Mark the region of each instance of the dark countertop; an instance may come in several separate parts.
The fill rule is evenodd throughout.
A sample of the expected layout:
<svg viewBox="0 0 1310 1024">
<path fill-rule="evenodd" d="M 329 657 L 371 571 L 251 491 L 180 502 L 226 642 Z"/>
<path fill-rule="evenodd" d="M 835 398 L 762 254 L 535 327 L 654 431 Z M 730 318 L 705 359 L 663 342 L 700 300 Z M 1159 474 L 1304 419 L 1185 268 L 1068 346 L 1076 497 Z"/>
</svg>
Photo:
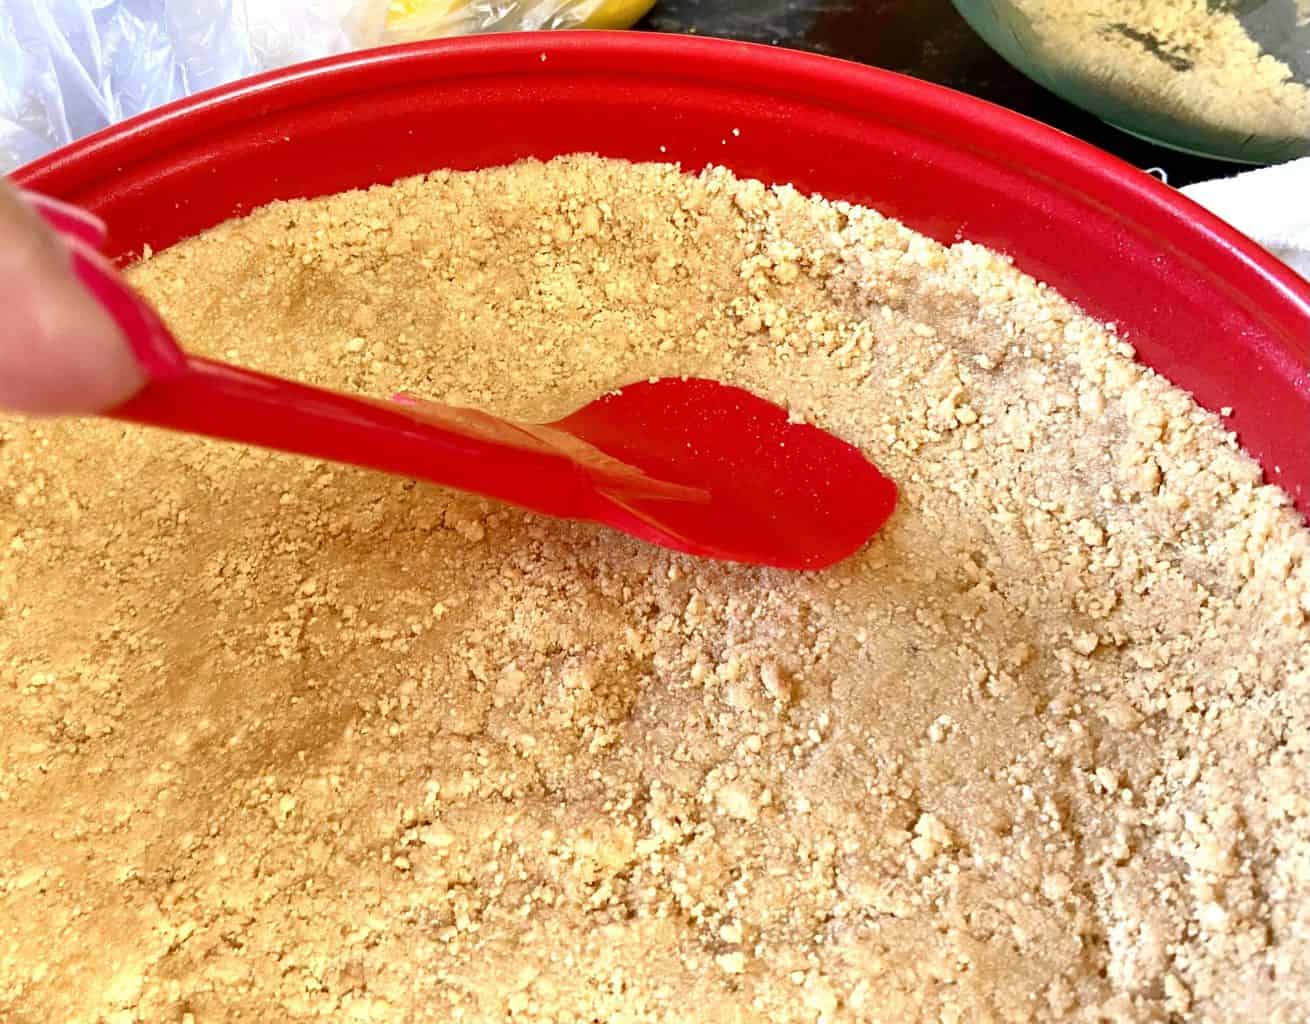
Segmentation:
<svg viewBox="0 0 1310 1024">
<path fill-rule="evenodd" d="M 1102 122 L 1032 82 L 989 48 L 946 0 L 660 0 L 655 9 L 641 24 L 641 28 L 669 32 L 688 32 L 786 46 L 849 59 L 900 72 L 976 95 L 1054 126 L 1102 148 L 1139 167 L 1165 169 L 1171 184 L 1180 185 L 1238 172 L 1242 166 L 1188 155 L 1137 139 Z"/>
</svg>

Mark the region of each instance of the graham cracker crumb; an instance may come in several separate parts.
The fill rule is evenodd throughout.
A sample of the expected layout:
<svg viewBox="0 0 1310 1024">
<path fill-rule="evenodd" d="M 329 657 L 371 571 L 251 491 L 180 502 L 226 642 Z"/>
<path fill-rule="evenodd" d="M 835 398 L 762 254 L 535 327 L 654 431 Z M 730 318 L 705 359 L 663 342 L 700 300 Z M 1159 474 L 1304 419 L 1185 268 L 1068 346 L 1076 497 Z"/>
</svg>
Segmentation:
<svg viewBox="0 0 1310 1024">
<path fill-rule="evenodd" d="M 1216 419 L 1134 360 L 1127 342 L 979 245 L 941 246 L 871 211 L 709 172 L 575 157 L 474 173 L 438 172 L 340 196 L 271 205 L 154 256 L 130 272 L 191 350 L 215 355 L 235 346 L 266 371 L 369 394 L 417 393 L 544 421 L 634 379 L 693 373 L 748 387 L 860 446 L 902 486 L 901 508 L 867 549 L 828 572 L 802 574 L 709 563 L 406 480 L 104 422 L 0 422 L 0 993 L 5 1021 L 788 1022 L 1304 1020 L 1310 997 L 1310 533 Z"/>
<path fill-rule="evenodd" d="M 1107 110 L 1123 109 L 1189 130 L 1237 152 L 1255 141 L 1291 156 L 1303 151 L 1310 138 L 1310 89 L 1304 64 L 1297 59 L 1310 41 L 1303 0 L 1299 19 L 1289 0 L 1241 4 L 1199 0 L 1003 0 L 997 16 L 1007 24 L 1028 58 L 1047 73 L 1087 94 L 1101 96 Z"/>
</svg>

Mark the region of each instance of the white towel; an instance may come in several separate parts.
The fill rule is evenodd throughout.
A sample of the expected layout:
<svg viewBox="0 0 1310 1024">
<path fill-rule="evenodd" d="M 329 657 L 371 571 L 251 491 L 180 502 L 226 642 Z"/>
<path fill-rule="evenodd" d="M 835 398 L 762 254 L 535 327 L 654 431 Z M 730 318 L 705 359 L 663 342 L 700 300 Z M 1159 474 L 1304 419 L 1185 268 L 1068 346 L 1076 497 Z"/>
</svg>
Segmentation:
<svg viewBox="0 0 1310 1024">
<path fill-rule="evenodd" d="M 1303 275 L 1310 279 L 1310 156 L 1287 163 L 1185 187 L 1181 191 L 1259 243 Z"/>
</svg>

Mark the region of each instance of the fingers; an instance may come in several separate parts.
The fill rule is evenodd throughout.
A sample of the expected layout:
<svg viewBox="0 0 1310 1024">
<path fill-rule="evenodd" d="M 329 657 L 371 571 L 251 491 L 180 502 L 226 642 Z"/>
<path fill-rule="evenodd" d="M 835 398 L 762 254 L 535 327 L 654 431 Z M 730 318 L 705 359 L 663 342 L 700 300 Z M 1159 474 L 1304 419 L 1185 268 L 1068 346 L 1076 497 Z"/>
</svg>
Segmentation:
<svg viewBox="0 0 1310 1024">
<path fill-rule="evenodd" d="M 68 251 L 37 213 L 6 183 L 0 182 L 0 408 L 32 414 L 96 413 L 120 404 L 145 384 L 143 375 L 120 329 L 76 278 Z M 97 220 L 62 204 L 42 200 L 45 214 L 76 237 L 98 241 L 103 229 Z"/>
</svg>

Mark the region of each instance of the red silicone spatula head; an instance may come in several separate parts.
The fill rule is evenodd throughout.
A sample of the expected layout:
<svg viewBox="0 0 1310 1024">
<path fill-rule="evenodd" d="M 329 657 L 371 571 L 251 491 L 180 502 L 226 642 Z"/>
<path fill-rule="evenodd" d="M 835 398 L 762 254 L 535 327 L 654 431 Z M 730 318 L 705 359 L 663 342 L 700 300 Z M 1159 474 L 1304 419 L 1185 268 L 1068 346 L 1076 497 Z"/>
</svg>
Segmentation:
<svg viewBox="0 0 1310 1024">
<path fill-rule="evenodd" d="M 791 422 L 787 411 L 742 389 L 696 378 L 667 378 L 629 385 L 552 424 L 653 478 L 706 491 L 707 502 L 657 500 L 611 492 L 602 481 L 596 488 L 611 507 L 604 521 L 644 539 L 698 555 L 792 569 L 817 569 L 833 564 L 857 550 L 892 515 L 898 489 L 855 447 L 812 425 Z"/>
</svg>

